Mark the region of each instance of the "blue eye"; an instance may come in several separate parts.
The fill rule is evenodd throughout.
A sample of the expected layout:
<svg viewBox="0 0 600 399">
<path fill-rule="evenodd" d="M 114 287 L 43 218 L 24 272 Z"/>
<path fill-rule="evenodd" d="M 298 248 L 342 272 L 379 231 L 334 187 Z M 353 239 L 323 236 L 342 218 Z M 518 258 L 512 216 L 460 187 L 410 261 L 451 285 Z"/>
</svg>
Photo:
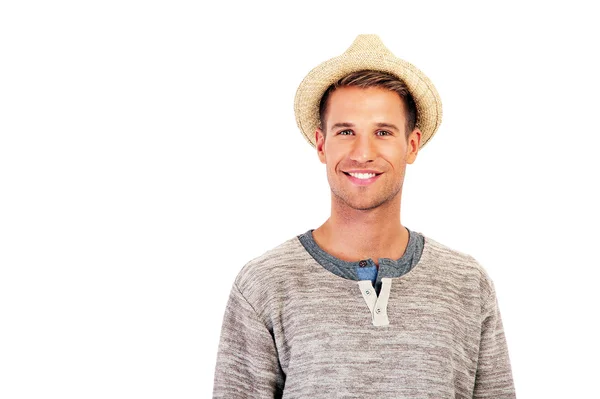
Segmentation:
<svg viewBox="0 0 600 399">
<path fill-rule="evenodd" d="M 342 130 L 344 131 L 340 131 L 338 134 L 342 135 L 346 135 L 343 133 L 349 132 L 347 133 L 352 133 L 352 131 L 350 130 Z"/>
<path fill-rule="evenodd" d="M 385 135 L 391 135 L 391 133 L 387 131 L 379 131 L 376 133 L 385 133 Z"/>
</svg>

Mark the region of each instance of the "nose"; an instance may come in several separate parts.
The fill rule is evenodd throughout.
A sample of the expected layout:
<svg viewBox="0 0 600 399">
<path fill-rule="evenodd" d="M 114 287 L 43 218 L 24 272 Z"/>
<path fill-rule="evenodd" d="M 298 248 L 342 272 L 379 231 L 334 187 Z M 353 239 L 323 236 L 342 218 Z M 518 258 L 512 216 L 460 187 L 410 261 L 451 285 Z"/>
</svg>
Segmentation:
<svg viewBox="0 0 600 399">
<path fill-rule="evenodd" d="M 373 161 L 375 159 L 376 153 L 373 141 L 370 135 L 357 135 L 352 145 L 352 149 L 351 151 L 350 158 L 358 163 L 361 163 Z"/>
</svg>

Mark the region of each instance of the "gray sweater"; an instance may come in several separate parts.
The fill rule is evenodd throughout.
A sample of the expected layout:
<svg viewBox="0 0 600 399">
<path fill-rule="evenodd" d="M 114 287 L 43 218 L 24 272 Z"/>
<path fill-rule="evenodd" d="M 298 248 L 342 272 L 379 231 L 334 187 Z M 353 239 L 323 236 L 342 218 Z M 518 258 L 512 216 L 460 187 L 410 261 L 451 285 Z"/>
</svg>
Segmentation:
<svg viewBox="0 0 600 399">
<path fill-rule="evenodd" d="M 382 278 L 381 292 L 377 296 L 369 280 L 356 281 L 335 275 L 323 267 L 310 255 L 296 236 L 247 263 L 235 279 L 224 315 L 214 379 L 214 398 L 407 398 L 515 398 L 509 357 L 493 283 L 479 263 L 471 256 L 447 247 L 424 235 L 424 245 L 420 260 L 408 273 L 396 278 Z"/>
</svg>

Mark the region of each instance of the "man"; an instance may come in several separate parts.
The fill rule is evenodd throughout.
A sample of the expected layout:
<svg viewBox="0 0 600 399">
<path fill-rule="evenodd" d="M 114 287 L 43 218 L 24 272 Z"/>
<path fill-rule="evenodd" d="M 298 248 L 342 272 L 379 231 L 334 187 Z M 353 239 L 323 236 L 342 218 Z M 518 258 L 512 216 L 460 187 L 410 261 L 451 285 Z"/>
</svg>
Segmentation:
<svg viewBox="0 0 600 399">
<path fill-rule="evenodd" d="M 224 317 L 216 367 L 213 397 L 218 398 L 495 398 L 515 398 L 515 393 L 507 347 L 493 283 L 479 263 L 471 256 L 455 250 L 400 224 L 401 195 L 406 165 L 414 163 L 419 149 L 432 138 L 441 121 L 441 101 L 431 81 L 414 66 L 394 56 L 375 35 L 360 35 L 345 53 L 320 65 L 309 73 L 298 89 L 295 101 L 296 118 L 301 131 L 326 166 L 331 192 L 331 217 L 318 228 L 290 239 L 246 264 L 235 279 Z"/>
</svg>

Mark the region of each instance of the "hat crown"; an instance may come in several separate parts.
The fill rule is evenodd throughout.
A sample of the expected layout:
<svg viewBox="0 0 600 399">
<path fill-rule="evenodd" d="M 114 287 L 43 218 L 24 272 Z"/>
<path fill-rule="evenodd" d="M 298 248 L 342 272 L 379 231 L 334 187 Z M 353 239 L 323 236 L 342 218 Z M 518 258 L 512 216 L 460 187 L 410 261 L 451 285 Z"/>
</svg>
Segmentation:
<svg viewBox="0 0 600 399">
<path fill-rule="evenodd" d="M 384 53 L 391 54 L 390 50 L 386 48 L 381 40 L 378 35 L 374 34 L 359 34 L 356 38 L 350 47 L 346 50 L 345 54 L 366 53 Z"/>
</svg>

